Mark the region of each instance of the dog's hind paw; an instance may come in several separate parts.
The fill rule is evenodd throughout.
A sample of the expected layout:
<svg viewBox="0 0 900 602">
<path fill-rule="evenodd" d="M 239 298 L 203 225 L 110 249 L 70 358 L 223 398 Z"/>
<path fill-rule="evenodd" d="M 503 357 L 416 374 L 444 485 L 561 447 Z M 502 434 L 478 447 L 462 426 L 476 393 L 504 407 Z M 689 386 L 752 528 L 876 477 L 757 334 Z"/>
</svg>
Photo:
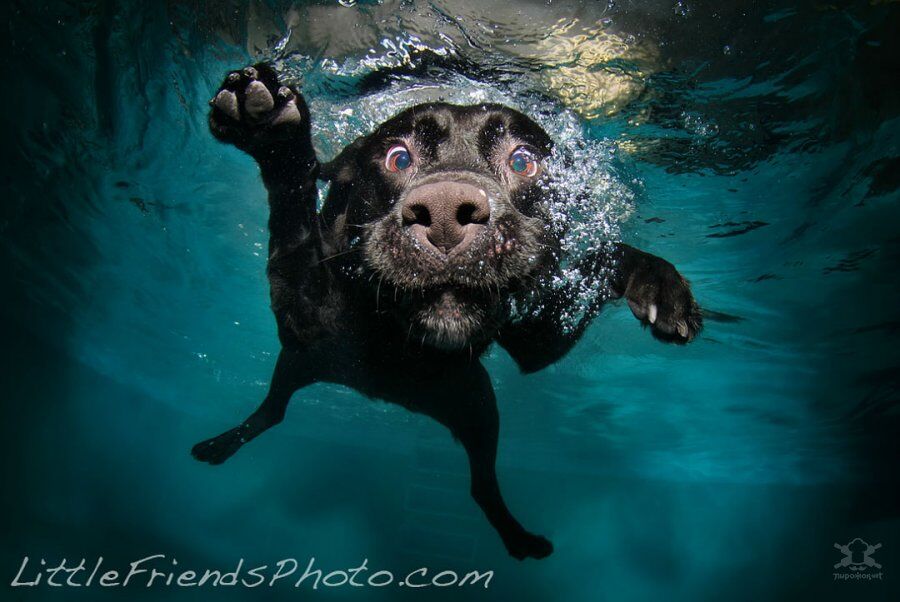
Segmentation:
<svg viewBox="0 0 900 602">
<path fill-rule="evenodd" d="M 519 560 L 522 560 L 529 557 L 539 559 L 549 556 L 553 551 L 553 545 L 549 540 L 542 536 L 533 534 L 526 531 L 522 531 L 514 535 L 504 538 L 504 543 L 510 555 Z"/>
<path fill-rule="evenodd" d="M 197 444 L 192 448 L 191 453 L 194 458 L 200 461 L 214 465 L 221 464 L 235 453 L 248 440 L 245 435 L 243 425 L 234 428 L 216 437 L 201 442 Z"/>
</svg>

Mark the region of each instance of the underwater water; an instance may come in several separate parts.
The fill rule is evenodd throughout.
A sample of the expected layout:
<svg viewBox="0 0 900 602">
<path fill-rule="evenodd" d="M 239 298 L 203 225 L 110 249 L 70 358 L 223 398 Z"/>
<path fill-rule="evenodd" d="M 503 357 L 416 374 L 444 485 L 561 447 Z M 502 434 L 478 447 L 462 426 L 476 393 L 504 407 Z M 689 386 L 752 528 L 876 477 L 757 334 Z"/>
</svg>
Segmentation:
<svg viewBox="0 0 900 602">
<path fill-rule="evenodd" d="M 489 587 L 319 587 L 89 588 L 7 587 L 1 599 L 289 599 L 296 596 L 358 599 L 623 600 L 896 599 L 900 577 L 900 405 L 900 283 L 895 270 L 900 253 L 900 5 L 893 3 L 464 1 L 143 3 L 95 1 L 4 4 L 3 193 L 0 233 L 4 469 L 2 571 L 9 584 L 23 559 L 97 558 L 117 566 L 160 552 L 183 566 L 232 570 L 240 559 L 257 566 L 292 557 L 328 571 L 368 564 L 372 570 L 495 571 Z M 558 217 L 575 225 L 567 246 L 572 253 L 618 238 L 669 260 L 689 279 L 706 316 L 704 332 L 690 346 L 664 346 L 642 330 L 624 304 L 607 306 L 567 358 L 539 374 L 523 376 L 499 347 L 485 355 L 502 413 L 498 473 L 509 506 L 526 527 L 553 540 L 555 553 L 542 561 L 513 561 L 469 497 L 464 452 L 438 424 L 338 386 L 319 384 L 295 394 L 285 421 L 217 468 L 192 460 L 190 446 L 239 422 L 263 398 L 279 347 L 268 301 L 265 192 L 251 159 L 214 141 L 206 129 L 207 102 L 226 71 L 260 59 L 272 60 L 282 75 L 300 82 L 312 109 L 315 147 L 326 158 L 397 111 L 427 99 L 504 102 L 533 116 L 557 141 L 554 172 L 574 196 Z M 882 580 L 836 581 L 839 545 L 858 537 L 876 544 Z"/>
</svg>

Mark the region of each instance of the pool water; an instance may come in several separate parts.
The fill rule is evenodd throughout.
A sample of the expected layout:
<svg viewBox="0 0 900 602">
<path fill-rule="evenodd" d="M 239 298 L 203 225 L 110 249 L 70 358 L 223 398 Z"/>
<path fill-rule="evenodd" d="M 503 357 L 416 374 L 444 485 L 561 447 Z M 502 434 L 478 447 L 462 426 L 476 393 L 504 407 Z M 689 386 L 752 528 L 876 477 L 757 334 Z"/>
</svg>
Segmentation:
<svg viewBox="0 0 900 602">
<path fill-rule="evenodd" d="M 289 556 L 327 570 L 353 568 L 366 558 L 373 570 L 494 570 L 490 588 L 258 588 L 251 595 L 276 601 L 294 596 L 367 599 L 628 600 L 897 599 L 900 559 L 898 282 L 900 202 L 900 5 L 706 1 L 478 3 L 471 0 L 289 3 L 232 1 L 227 3 L 49 2 L 5 4 L 3 198 L 0 218 L 4 399 L 3 573 L 11 581 L 22 558 L 104 558 L 119 565 L 160 552 L 186 566 L 232 569 L 240 558 L 260 566 Z M 326 158 L 397 111 L 421 101 L 502 102 L 532 115 L 558 141 L 552 168 L 571 197 L 558 216 L 574 225 L 567 246 L 575 255 L 603 240 L 620 239 L 672 261 L 689 280 L 705 314 L 705 331 L 691 346 L 665 346 L 651 338 L 622 304 L 606 307 L 571 354 L 544 372 L 524 377 L 498 347 L 485 356 L 502 412 L 498 470 L 507 502 L 525 526 L 554 540 L 555 554 L 543 561 L 514 562 L 470 498 L 463 450 L 436 424 L 338 386 L 316 385 L 295 394 L 286 420 L 218 468 L 198 463 L 188 453 L 194 443 L 237 424 L 263 398 L 279 347 L 268 302 L 265 193 L 252 160 L 207 134 L 206 104 L 225 72 L 261 58 L 301 84 L 313 112 L 315 147 Z M 14 589 L 10 599 L 248 599 L 242 588 Z M 841 545 L 857 537 L 880 544 L 881 581 L 835 581 Z"/>
</svg>

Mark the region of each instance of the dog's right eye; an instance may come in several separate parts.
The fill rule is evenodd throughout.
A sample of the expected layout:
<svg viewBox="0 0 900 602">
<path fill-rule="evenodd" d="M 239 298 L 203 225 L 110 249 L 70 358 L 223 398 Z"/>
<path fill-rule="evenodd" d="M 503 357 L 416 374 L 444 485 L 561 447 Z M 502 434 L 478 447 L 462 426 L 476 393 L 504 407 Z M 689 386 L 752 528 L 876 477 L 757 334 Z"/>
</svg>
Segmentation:
<svg viewBox="0 0 900 602">
<path fill-rule="evenodd" d="M 410 167 L 412 163 L 412 158 L 407 148 L 401 143 L 390 148 L 387 153 L 385 159 L 385 167 L 392 172 L 398 172 L 406 169 Z"/>
<path fill-rule="evenodd" d="M 517 174 L 530 178 L 535 176 L 539 172 L 540 166 L 538 159 L 531 151 L 524 147 L 517 147 L 511 154 L 508 161 L 510 168 Z"/>
</svg>

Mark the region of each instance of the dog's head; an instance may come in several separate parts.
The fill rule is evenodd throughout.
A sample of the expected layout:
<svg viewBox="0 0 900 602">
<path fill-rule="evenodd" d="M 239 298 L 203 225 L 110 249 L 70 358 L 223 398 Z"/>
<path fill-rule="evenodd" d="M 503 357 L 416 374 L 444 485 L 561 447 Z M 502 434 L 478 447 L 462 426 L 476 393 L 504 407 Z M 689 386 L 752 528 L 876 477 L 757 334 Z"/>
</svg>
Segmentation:
<svg viewBox="0 0 900 602">
<path fill-rule="evenodd" d="M 333 253 L 345 253 L 345 266 L 378 300 L 379 308 L 392 314 L 410 336 L 440 349 L 453 350 L 488 342 L 508 315 L 509 296 L 549 264 L 557 244 L 548 219 L 549 190 L 543 164 L 551 149 L 551 140 L 541 127 L 518 111 L 498 105 L 459 106 L 439 103 L 411 107 L 380 126 L 372 133 L 349 146 L 324 170 L 332 185 L 323 213 Z"/>
</svg>

